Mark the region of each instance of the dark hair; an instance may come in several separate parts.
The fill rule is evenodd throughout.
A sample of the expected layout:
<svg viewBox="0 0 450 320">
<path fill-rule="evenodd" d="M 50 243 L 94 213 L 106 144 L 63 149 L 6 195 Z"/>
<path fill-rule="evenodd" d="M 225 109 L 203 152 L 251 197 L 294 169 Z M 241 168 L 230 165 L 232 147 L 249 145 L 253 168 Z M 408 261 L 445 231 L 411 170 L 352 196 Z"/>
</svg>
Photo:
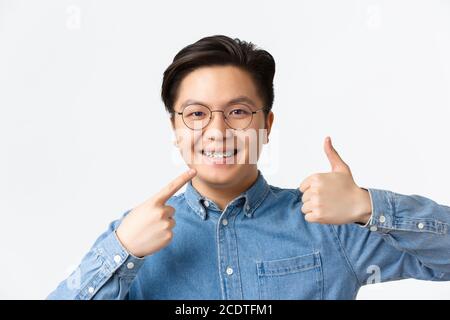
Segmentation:
<svg viewBox="0 0 450 320">
<path fill-rule="evenodd" d="M 174 104 L 176 99 L 179 86 L 183 78 L 189 73 L 200 67 L 218 65 L 232 65 L 240 68 L 248 72 L 254 81 L 259 94 L 264 103 L 265 111 L 266 116 L 272 108 L 274 98 L 273 81 L 275 70 L 275 62 L 271 54 L 264 50 L 257 48 L 253 43 L 231 38 L 223 35 L 217 35 L 203 38 L 194 43 L 187 46 L 177 53 L 169 67 L 165 70 L 163 78 L 161 96 L 166 108 L 169 113 L 173 113 L 174 109 Z"/>
</svg>

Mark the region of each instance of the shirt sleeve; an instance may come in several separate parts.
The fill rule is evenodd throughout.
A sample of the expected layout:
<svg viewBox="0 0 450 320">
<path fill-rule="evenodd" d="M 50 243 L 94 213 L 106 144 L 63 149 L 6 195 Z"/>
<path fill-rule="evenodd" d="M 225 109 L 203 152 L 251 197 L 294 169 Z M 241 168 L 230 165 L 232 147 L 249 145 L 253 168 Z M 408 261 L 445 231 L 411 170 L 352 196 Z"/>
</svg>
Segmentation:
<svg viewBox="0 0 450 320">
<path fill-rule="evenodd" d="M 107 230 L 99 236 L 89 251 L 83 258 L 76 270 L 66 279 L 61 282 L 58 286 L 47 298 L 53 300 L 74 299 L 78 300 L 99 299 L 126 299 L 131 283 L 134 279 L 139 269 L 144 262 L 144 258 L 135 257 L 124 248 L 117 237 L 116 230 L 121 220 L 132 210 L 127 210 L 121 219 L 111 222 Z"/>
<path fill-rule="evenodd" d="M 365 189 L 369 192 L 372 208 L 372 216 L 366 225 L 362 226 L 355 224 L 332 226 L 340 246 L 349 266 L 356 277 L 360 285 L 410 278 L 423 280 L 442 281 L 450 281 L 450 237 L 449 233 L 450 217 L 450 207 L 441 205 L 430 199 L 417 195 L 404 195 L 385 190 L 373 189 Z"/>
</svg>

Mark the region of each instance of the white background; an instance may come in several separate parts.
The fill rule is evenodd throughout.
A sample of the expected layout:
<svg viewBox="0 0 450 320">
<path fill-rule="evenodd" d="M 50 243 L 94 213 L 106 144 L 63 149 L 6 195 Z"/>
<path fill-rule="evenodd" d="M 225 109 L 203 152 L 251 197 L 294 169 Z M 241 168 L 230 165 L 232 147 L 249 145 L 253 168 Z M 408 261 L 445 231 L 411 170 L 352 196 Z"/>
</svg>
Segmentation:
<svg viewBox="0 0 450 320">
<path fill-rule="evenodd" d="M 223 34 L 254 42 L 274 55 L 277 65 L 275 81 L 274 130 L 279 137 L 272 140 L 260 168 L 272 185 L 295 188 L 310 174 L 330 170 L 323 148 L 323 137 L 331 135 L 338 151 L 351 167 L 356 182 L 361 186 L 386 189 L 405 194 L 420 194 L 443 204 L 450 204 L 449 187 L 450 51 L 450 1 L 444 1 L 216 1 L 67 1 L 0 1 L 0 276 L 0 299 L 44 299 L 78 262 L 107 224 L 128 209 L 142 202 L 185 168 L 175 154 L 168 119 L 159 96 L 162 74 L 179 49 L 205 36 Z M 371 299 L 421 298 L 450 299 L 450 284 L 405 280 L 363 287 L 358 298 Z"/>
</svg>

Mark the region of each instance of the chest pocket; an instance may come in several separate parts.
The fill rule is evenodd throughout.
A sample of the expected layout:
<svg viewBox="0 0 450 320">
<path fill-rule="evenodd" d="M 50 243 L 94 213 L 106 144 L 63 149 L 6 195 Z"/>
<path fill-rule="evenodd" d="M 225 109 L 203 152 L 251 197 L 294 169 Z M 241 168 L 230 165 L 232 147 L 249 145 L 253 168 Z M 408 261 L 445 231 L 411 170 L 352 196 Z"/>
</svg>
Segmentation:
<svg viewBox="0 0 450 320">
<path fill-rule="evenodd" d="M 274 299 L 272 300 L 283 299 L 289 300 L 298 299 L 323 299 L 323 275 L 321 261 L 319 252 L 315 252 L 310 254 L 282 259 L 277 260 L 257 261 L 257 273 L 260 299 Z"/>
</svg>

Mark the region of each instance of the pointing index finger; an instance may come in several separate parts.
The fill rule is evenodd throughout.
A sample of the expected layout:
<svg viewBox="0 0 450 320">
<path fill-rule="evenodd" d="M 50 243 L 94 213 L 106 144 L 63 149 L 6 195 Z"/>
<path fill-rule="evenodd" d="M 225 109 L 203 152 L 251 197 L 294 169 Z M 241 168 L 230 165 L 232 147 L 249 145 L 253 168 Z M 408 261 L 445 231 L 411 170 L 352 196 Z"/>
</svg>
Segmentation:
<svg viewBox="0 0 450 320">
<path fill-rule="evenodd" d="M 160 205 L 164 205 L 168 199 L 172 196 L 183 186 L 194 177 L 197 173 L 195 169 L 190 169 L 179 176 L 173 180 L 167 185 L 158 193 L 156 195 L 154 199 L 156 203 Z"/>
</svg>

